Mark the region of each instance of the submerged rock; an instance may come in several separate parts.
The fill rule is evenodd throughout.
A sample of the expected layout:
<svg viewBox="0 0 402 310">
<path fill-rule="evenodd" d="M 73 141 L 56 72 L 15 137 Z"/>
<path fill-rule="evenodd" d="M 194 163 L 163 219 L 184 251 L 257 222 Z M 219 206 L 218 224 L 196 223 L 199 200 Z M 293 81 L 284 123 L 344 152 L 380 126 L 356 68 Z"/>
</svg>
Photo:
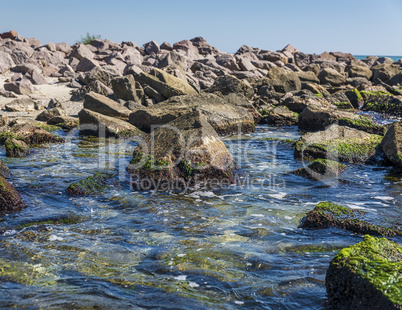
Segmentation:
<svg viewBox="0 0 402 310">
<path fill-rule="evenodd" d="M 211 186 L 230 185 L 234 180 L 235 163 L 234 159 L 224 144 L 219 138 L 216 132 L 207 121 L 200 111 L 196 109 L 155 130 L 135 149 L 132 160 L 127 168 L 131 176 L 131 182 L 134 189 L 141 190 L 157 189 L 162 190 L 185 189 L 189 186 L 203 184 Z"/>
<path fill-rule="evenodd" d="M 0 176 L 5 177 L 3 178 L 7 178 L 10 177 L 11 173 L 9 168 L 3 163 L 4 162 L 0 160 Z"/>
<path fill-rule="evenodd" d="M 295 145 L 295 154 L 296 158 L 315 159 L 320 158 L 346 162 L 361 163 L 365 163 L 373 160 L 377 157 L 382 156 L 382 151 L 380 145 L 382 137 L 378 135 L 369 134 L 369 133 L 344 126 L 333 124 L 323 131 L 304 134 Z"/>
<path fill-rule="evenodd" d="M 19 193 L 15 190 L 14 186 L 5 180 L 3 176 L 0 176 L 0 212 L 9 211 L 16 211 L 20 210 L 26 206 L 21 197 Z"/>
<path fill-rule="evenodd" d="M 296 175 L 302 176 L 306 178 L 310 178 L 316 180 L 320 180 L 328 178 L 337 177 L 348 168 L 346 165 L 339 163 L 335 161 L 324 159 L 316 159 L 306 167 L 298 169 L 292 173 Z"/>
<path fill-rule="evenodd" d="M 402 309 L 402 296 L 401 292 L 402 282 L 402 247 L 399 245 L 384 238 L 377 238 L 366 235 L 362 242 L 341 250 L 331 262 L 327 272 L 325 282 L 327 291 L 328 301 L 327 309 L 354 309 L 358 310 L 375 309 Z"/>
<path fill-rule="evenodd" d="M 334 227 L 347 230 L 361 234 L 365 234 L 389 236 L 401 235 L 402 231 L 395 228 L 387 228 L 375 225 L 355 217 L 359 212 L 346 207 L 327 202 L 320 202 L 312 211 L 308 212 L 305 218 L 303 218 L 299 228 L 316 229 L 324 229 Z"/>
<path fill-rule="evenodd" d="M 115 176 L 113 174 L 103 173 L 98 173 L 74 183 L 70 184 L 66 191 L 68 194 L 75 195 L 95 195 L 99 194 L 108 187 L 107 181 Z"/>
</svg>

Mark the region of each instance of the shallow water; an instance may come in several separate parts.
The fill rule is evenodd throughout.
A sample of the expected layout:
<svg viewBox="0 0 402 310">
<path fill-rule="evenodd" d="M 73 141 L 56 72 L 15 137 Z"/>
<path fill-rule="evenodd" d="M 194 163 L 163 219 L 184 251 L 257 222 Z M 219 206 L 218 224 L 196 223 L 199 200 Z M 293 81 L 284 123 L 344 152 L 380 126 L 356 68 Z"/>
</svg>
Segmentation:
<svg viewBox="0 0 402 310">
<path fill-rule="evenodd" d="M 368 165 L 349 165 L 341 180 L 325 183 L 309 180 L 287 173 L 303 166 L 303 162 L 294 159 L 292 146 L 288 143 L 264 140 L 269 137 L 296 139 L 300 136 L 296 127 L 274 128 L 263 125 L 255 134 L 228 137 L 223 140 L 239 163 L 242 173 L 241 184 L 218 190 L 196 189 L 182 193 L 131 192 L 125 171 L 136 142 L 100 144 L 98 148 L 84 147 L 76 133 L 69 134 L 67 143 L 37 150 L 26 159 L 6 159 L 2 150 L 1 157 L 14 173 L 11 180 L 29 206 L 21 212 L 4 216 L 0 225 L 0 271 L 3 275 L 0 285 L 0 307 L 28 309 L 59 308 L 141 309 L 158 308 L 193 309 L 320 309 L 325 301 L 325 273 L 330 261 L 340 248 L 359 242 L 362 236 L 336 229 L 314 230 L 300 230 L 298 226 L 302 217 L 320 201 L 325 200 L 365 210 L 374 222 L 391 226 L 401 224 L 401 196 L 402 180 L 388 168 Z M 100 197 L 71 197 L 64 192 L 70 183 L 91 175 L 96 170 L 111 170 L 117 173 L 116 181 Z M 49 223 L 32 225 L 33 221 L 41 222 L 67 216 L 69 221 L 56 224 Z"/>
</svg>

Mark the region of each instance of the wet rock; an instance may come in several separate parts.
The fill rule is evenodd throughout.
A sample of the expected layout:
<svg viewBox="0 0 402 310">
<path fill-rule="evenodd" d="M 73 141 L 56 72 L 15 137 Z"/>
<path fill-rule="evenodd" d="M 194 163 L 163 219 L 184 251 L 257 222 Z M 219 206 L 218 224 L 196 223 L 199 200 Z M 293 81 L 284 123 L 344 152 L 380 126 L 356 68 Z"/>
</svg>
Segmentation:
<svg viewBox="0 0 402 310">
<path fill-rule="evenodd" d="M 278 106 L 268 112 L 266 119 L 270 125 L 283 126 L 289 126 L 297 124 L 298 118 L 299 115 L 297 113 L 290 110 L 285 106 Z"/>
<path fill-rule="evenodd" d="M 83 135 L 94 135 L 99 137 L 103 137 L 126 138 L 138 136 L 142 133 L 136 127 L 127 122 L 117 118 L 109 117 L 105 115 L 86 109 L 82 109 L 79 113 L 80 133 Z"/>
<path fill-rule="evenodd" d="M 109 187 L 108 181 L 116 175 L 108 173 L 98 173 L 74 183 L 70 184 L 66 191 L 68 194 L 76 196 L 79 195 L 93 196 L 101 194 L 105 190 Z"/>
<path fill-rule="evenodd" d="M 362 115 L 359 115 L 358 118 L 354 119 L 346 118 L 342 118 L 338 120 L 338 124 L 341 126 L 348 126 L 348 127 L 367 132 L 367 133 L 379 135 L 384 136 L 387 131 L 387 127 L 374 123 L 372 120 Z"/>
<path fill-rule="evenodd" d="M 23 201 L 20 195 L 15 189 L 13 185 L 12 185 L 8 182 L 1 176 L 0 177 L 0 212 L 18 211 L 26 207 L 26 205 Z"/>
<path fill-rule="evenodd" d="M 130 123 L 142 130 L 149 133 L 154 125 L 155 126 L 166 124 L 186 114 L 193 108 L 200 108 L 207 120 L 220 135 L 226 135 L 240 132 L 247 133 L 255 131 L 255 126 L 254 117 L 250 109 L 255 111 L 251 104 L 241 95 L 232 94 L 227 96 L 220 97 L 213 94 L 197 94 L 199 95 L 180 96 L 174 97 L 162 103 L 146 108 L 135 111 L 131 114 L 129 119 Z"/>
<path fill-rule="evenodd" d="M 203 183 L 208 186 L 230 185 L 234 179 L 235 162 L 232 156 L 217 134 L 198 109 L 187 113 L 164 126 L 157 129 L 135 149 L 132 160 L 127 168 L 130 174 L 133 188 L 137 190 L 143 190 L 156 189 L 160 190 L 185 189 L 189 186 L 199 185 Z"/>
<path fill-rule="evenodd" d="M 323 159 L 316 159 L 306 167 L 298 169 L 292 173 L 306 178 L 317 180 L 324 180 L 328 178 L 337 178 L 343 172 L 347 169 L 346 165 L 339 163 L 335 161 Z"/>
<path fill-rule="evenodd" d="M 312 131 L 324 130 L 328 126 L 340 119 L 347 119 L 354 120 L 360 118 L 357 114 L 341 111 L 328 107 L 309 106 L 305 108 L 299 116 L 298 125 L 301 130 Z"/>
<path fill-rule="evenodd" d="M 126 101 L 130 101 L 139 102 L 141 101 L 144 95 L 144 91 L 139 83 L 135 81 L 133 75 L 127 75 L 124 77 L 112 79 L 112 86 L 115 100 L 122 99 Z"/>
<path fill-rule="evenodd" d="M 402 167 L 402 122 L 394 122 L 389 129 L 381 142 L 381 146 L 388 159 L 394 164 L 399 167 Z"/>
<path fill-rule="evenodd" d="M 251 98 L 254 94 L 253 88 L 247 83 L 241 80 L 240 80 L 233 76 L 228 75 L 224 75 L 224 76 L 219 77 L 210 88 L 205 91 L 211 93 L 219 91 L 224 95 L 227 95 L 233 93 L 242 93 L 247 98 Z"/>
<path fill-rule="evenodd" d="M 336 161 L 362 163 L 373 161 L 382 155 L 382 151 L 380 145 L 382 138 L 381 136 L 370 134 L 369 133 L 344 126 L 333 124 L 323 131 L 304 134 L 295 145 L 295 154 L 296 158 L 315 159 L 320 158 L 333 160 Z"/>
<path fill-rule="evenodd" d="M 354 88 L 356 89 L 347 90 L 345 93 L 345 94 L 348 98 L 350 102 L 353 106 L 356 109 L 360 109 L 364 104 L 364 100 L 358 89 Z"/>
<path fill-rule="evenodd" d="M 402 116 L 402 96 L 395 96 L 387 92 L 377 91 L 360 91 L 361 94 L 365 100 L 365 103 L 361 110 L 367 111 L 371 111 L 397 116 Z"/>
<path fill-rule="evenodd" d="M 79 122 L 78 118 L 67 116 L 57 116 L 48 120 L 47 123 L 49 125 L 53 125 L 61 127 L 63 129 L 68 131 L 73 129 L 79 126 Z"/>
<path fill-rule="evenodd" d="M 0 176 L 4 178 L 9 178 L 11 174 L 10 170 L 0 159 Z"/>
<path fill-rule="evenodd" d="M 366 235 L 362 242 L 341 250 L 334 258 L 331 262 L 327 272 L 325 281 L 328 299 L 328 304 L 327 309 L 354 309 L 358 310 L 369 309 L 402 309 L 402 300 L 400 292 L 401 281 L 400 277 L 402 265 L 402 250 L 401 246 L 384 238 L 377 238 Z"/>
<path fill-rule="evenodd" d="M 46 122 L 52 118 L 59 116 L 64 116 L 66 115 L 66 111 L 64 109 L 57 107 L 49 109 L 48 109 L 39 114 L 36 118 L 36 120 Z"/>
<path fill-rule="evenodd" d="M 330 68 L 325 68 L 319 73 L 318 77 L 322 85 L 323 84 L 329 84 L 334 86 L 338 86 L 346 83 L 346 77 L 335 70 Z"/>
<path fill-rule="evenodd" d="M 393 228 L 387 228 L 375 225 L 355 217 L 360 213 L 349 208 L 328 202 L 321 202 L 302 219 L 301 228 L 314 229 L 324 229 L 332 227 L 348 230 L 356 233 L 363 234 L 390 236 L 400 235 L 402 233 L 400 230 Z"/>
<path fill-rule="evenodd" d="M 189 84 L 180 79 L 161 70 L 154 67 L 149 74 L 143 72 L 138 75 L 136 79 L 143 87 L 145 83 L 154 89 L 159 93 L 166 99 L 175 96 L 195 94 L 198 92 Z"/>
<path fill-rule="evenodd" d="M 90 110 L 99 113 L 106 115 L 106 116 L 115 117 L 123 119 L 128 119 L 129 115 L 131 111 L 119 104 L 117 102 L 99 94 L 93 93 L 95 92 L 91 92 L 85 95 L 84 106 L 83 104 L 84 109 Z"/>
<path fill-rule="evenodd" d="M 64 139 L 58 136 L 51 134 L 45 130 L 39 127 L 29 124 L 17 124 L 11 127 L 10 131 L 16 139 L 20 140 L 24 142 L 30 146 L 35 146 L 50 143 L 59 143 L 64 142 Z"/>
<path fill-rule="evenodd" d="M 30 149 L 26 143 L 20 140 L 17 140 L 13 138 L 10 138 L 5 141 L 4 145 L 6 152 L 6 156 L 9 157 L 15 157 L 20 158 L 28 156 L 30 153 Z"/>
</svg>

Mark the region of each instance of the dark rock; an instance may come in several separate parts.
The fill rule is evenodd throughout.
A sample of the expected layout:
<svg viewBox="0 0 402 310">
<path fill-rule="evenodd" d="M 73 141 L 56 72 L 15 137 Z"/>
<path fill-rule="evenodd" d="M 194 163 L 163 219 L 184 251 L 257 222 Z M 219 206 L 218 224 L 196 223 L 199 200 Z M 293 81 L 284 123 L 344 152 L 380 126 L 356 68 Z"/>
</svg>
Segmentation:
<svg viewBox="0 0 402 310">
<path fill-rule="evenodd" d="M 106 138 L 110 137 L 119 138 L 126 138 L 138 136 L 142 133 L 136 127 L 125 121 L 104 115 L 99 113 L 84 109 L 79 112 L 80 133 L 84 135 L 95 135 L 99 137 Z M 122 108 L 126 109 L 125 107 Z"/>
<path fill-rule="evenodd" d="M 160 49 L 169 50 L 167 51 L 172 51 L 173 49 L 171 45 L 169 44 L 171 43 L 164 42 L 160 45 Z"/>
<path fill-rule="evenodd" d="M 18 37 L 18 33 L 16 31 L 12 30 L 11 31 L 2 33 L 0 34 L 0 38 L 3 39 L 9 39 L 14 40 Z"/>
<path fill-rule="evenodd" d="M 0 160 L 0 176 L 4 178 L 9 178 L 11 176 L 11 172 L 9 168 Z"/>
<path fill-rule="evenodd" d="M 30 153 L 30 149 L 26 143 L 20 140 L 17 140 L 13 138 L 9 138 L 4 142 L 4 146 L 6 151 L 6 156 L 9 157 L 13 157 L 20 158 L 28 156 Z"/>
<path fill-rule="evenodd" d="M 298 118 L 298 114 L 295 112 L 291 111 L 285 106 L 278 106 L 268 112 L 268 114 L 266 118 L 268 122 L 268 124 L 278 126 L 289 126 L 297 124 Z"/>
<path fill-rule="evenodd" d="M 402 250 L 401 246 L 384 238 L 377 238 L 366 235 L 363 241 L 357 244 L 341 250 L 334 258 L 331 262 L 327 272 L 325 282 L 327 291 L 328 301 L 327 309 L 354 309 L 358 310 L 371 309 L 402 309 L 402 301 L 400 291 L 400 277 L 402 258 Z"/>
<path fill-rule="evenodd" d="M 282 104 L 287 107 L 292 111 L 297 113 L 301 113 L 304 109 L 308 107 L 327 108 L 335 108 L 335 107 L 331 105 L 324 99 L 313 97 L 306 97 L 292 96 L 283 100 Z"/>
<path fill-rule="evenodd" d="M 345 92 L 338 92 L 333 94 L 332 94 L 325 97 L 326 100 L 330 103 L 337 107 L 338 109 L 343 110 L 350 110 L 354 108 Z"/>
<path fill-rule="evenodd" d="M 397 166 L 402 168 L 402 122 L 394 122 L 385 135 L 381 143 L 381 146 L 388 159 Z"/>
<path fill-rule="evenodd" d="M 82 86 L 79 85 L 79 89 L 76 90 L 72 92 L 72 96 L 70 100 L 73 101 L 78 101 L 83 100 L 86 94 L 93 92 L 107 97 L 113 95 L 113 90 L 105 85 L 101 82 L 97 80 L 95 80 L 86 85 Z"/>
<path fill-rule="evenodd" d="M 198 109 L 187 113 L 164 126 L 157 129 L 135 149 L 132 160 L 127 168 L 130 174 L 133 188 L 137 190 L 143 190 L 156 189 L 165 191 L 175 189 L 187 189 L 188 187 L 202 184 L 215 187 L 234 183 L 234 172 L 236 167 L 234 159 L 217 134 Z"/>
<path fill-rule="evenodd" d="M 292 173 L 309 179 L 318 180 L 325 180 L 329 178 L 337 178 L 343 172 L 347 169 L 346 165 L 339 163 L 335 161 L 324 159 L 316 159 L 306 167 L 298 169 Z"/>
<path fill-rule="evenodd" d="M 55 108 L 48 109 L 39 114 L 36 118 L 36 120 L 41 121 L 47 122 L 49 120 L 55 117 L 62 116 L 66 116 L 67 112 L 63 109 L 58 107 L 53 107 Z"/>
<path fill-rule="evenodd" d="M 0 177 L 0 211 L 2 212 L 17 211 L 22 209 L 27 206 L 26 205 L 23 201 L 19 193 L 15 190 L 14 186 L 9 183 L 1 176 Z"/>
<path fill-rule="evenodd" d="M 155 41 L 151 41 L 151 42 L 146 43 L 143 45 L 145 50 L 147 54 L 151 55 L 152 53 L 156 54 L 159 53 L 161 48 L 160 47 Z"/>
<path fill-rule="evenodd" d="M 131 111 L 117 103 L 117 102 L 99 94 L 93 93 L 95 92 L 91 92 L 85 95 L 84 104 L 84 109 L 86 109 L 112 117 L 115 117 L 123 119 L 127 119 Z"/>
<path fill-rule="evenodd" d="M 116 175 L 105 173 L 98 173 L 74 183 L 70 184 L 66 191 L 68 194 L 76 196 L 79 195 L 93 196 L 101 193 L 109 187 L 108 181 Z"/>
<path fill-rule="evenodd" d="M 151 87 L 147 85 L 145 85 L 143 89 L 145 94 L 146 95 L 151 98 L 157 103 L 161 102 L 165 100 L 166 99 L 155 90 Z"/>
<path fill-rule="evenodd" d="M 329 84 L 335 86 L 337 86 L 342 85 L 346 83 L 346 77 L 337 71 L 333 69 L 328 68 L 324 68 L 319 74 L 318 77 L 322 85 L 323 84 Z"/>
<path fill-rule="evenodd" d="M 217 91 L 222 93 L 223 95 L 227 95 L 233 93 L 240 93 L 244 94 L 246 98 L 250 98 L 254 95 L 254 91 L 252 87 L 247 83 L 236 78 L 236 77 L 228 75 L 226 75 L 218 78 L 210 88 L 206 90 L 206 91 L 210 93 L 217 92 Z"/>
<path fill-rule="evenodd" d="M 69 131 L 79 126 L 79 121 L 77 118 L 68 116 L 57 116 L 52 118 L 47 121 L 47 124 L 51 125 L 55 125 L 60 127 L 65 130 Z"/>
<path fill-rule="evenodd" d="M 17 124 L 12 126 L 10 130 L 15 138 L 24 142 L 30 146 L 35 146 L 50 143 L 59 143 L 64 142 L 64 139 L 58 136 L 51 134 L 45 130 L 39 127 L 25 123 Z"/>
</svg>

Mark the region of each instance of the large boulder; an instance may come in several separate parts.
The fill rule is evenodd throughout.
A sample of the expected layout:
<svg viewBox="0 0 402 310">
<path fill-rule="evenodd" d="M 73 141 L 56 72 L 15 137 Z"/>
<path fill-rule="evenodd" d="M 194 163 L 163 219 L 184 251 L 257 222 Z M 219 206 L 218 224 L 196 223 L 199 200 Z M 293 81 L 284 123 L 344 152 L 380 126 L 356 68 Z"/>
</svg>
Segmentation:
<svg viewBox="0 0 402 310">
<path fill-rule="evenodd" d="M 16 99 L 9 103 L 5 105 L 5 107 L 6 111 L 11 112 L 30 112 L 35 111 L 38 107 L 37 103 L 36 103 L 32 100 L 28 98 L 23 98 L 19 99 Z"/>
<path fill-rule="evenodd" d="M 135 81 L 133 75 L 127 75 L 120 78 L 116 78 L 112 80 L 112 86 L 114 94 L 114 100 L 122 99 L 128 101 L 133 101 L 137 102 L 141 101 L 144 94 L 144 91 L 139 83 Z"/>
<path fill-rule="evenodd" d="M 366 80 L 370 80 L 373 74 L 373 73 L 368 67 L 360 65 L 355 65 L 357 66 L 351 66 L 348 71 L 349 75 L 349 77 L 362 77 L 368 79 Z"/>
<path fill-rule="evenodd" d="M 184 81 L 157 68 L 153 68 L 149 74 L 144 72 L 140 73 L 136 78 L 139 83 L 148 85 L 154 89 L 159 93 L 165 98 L 167 99 L 174 96 L 187 95 L 196 94 L 197 92 L 192 86 Z"/>
<path fill-rule="evenodd" d="M 115 117 L 123 119 L 128 119 L 129 115 L 131 111 L 125 107 L 121 105 L 115 101 L 108 98 L 102 95 L 92 92 L 91 92 L 86 95 L 85 96 L 83 108 L 86 109 L 112 117 Z"/>
<path fill-rule="evenodd" d="M 226 135 L 241 132 L 246 133 L 255 131 L 255 125 L 254 116 L 252 112 L 254 109 L 243 96 L 234 94 L 221 97 L 214 94 L 203 94 L 174 97 L 162 103 L 150 107 L 137 110 L 130 114 L 129 122 L 145 132 L 151 132 L 153 126 L 162 125 L 166 124 L 187 113 L 194 108 L 199 108 L 207 120 L 220 135 Z"/>
<path fill-rule="evenodd" d="M 253 88 L 246 82 L 236 78 L 236 77 L 229 75 L 224 75 L 216 79 L 214 83 L 210 88 L 205 91 L 211 93 L 219 91 L 224 95 L 227 95 L 233 93 L 242 93 L 247 98 L 251 98 L 254 94 Z"/>
<path fill-rule="evenodd" d="M 299 116 L 298 123 L 299 129 L 309 131 L 313 131 L 324 130 L 328 126 L 336 121 L 340 119 L 350 119 L 352 120 L 360 118 L 358 115 L 353 113 L 341 111 L 340 110 L 326 107 L 314 107 L 312 106 L 305 108 Z"/>
<path fill-rule="evenodd" d="M 58 107 L 54 107 L 46 110 L 39 114 L 36 118 L 36 120 L 41 121 L 47 122 L 49 120 L 55 117 L 61 116 L 65 116 L 67 115 L 66 111 L 62 108 Z"/>
<path fill-rule="evenodd" d="M 5 141 L 4 146 L 6 151 L 6 155 L 7 157 L 11 157 L 20 158 L 28 156 L 30 153 L 30 149 L 28 145 L 23 141 L 12 138 L 10 138 Z"/>
<path fill-rule="evenodd" d="M 391 78 L 400 73 L 401 73 L 400 69 L 395 65 L 391 64 L 382 64 L 372 67 L 371 69 L 373 73 L 372 77 L 374 82 L 378 79 L 383 81 L 384 82 L 388 82 Z"/>
<path fill-rule="evenodd" d="M 296 124 L 298 119 L 298 114 L 297 113 L 290 110 L 285 106 L 278 106 L 269 111 L 266 117 L 266 119 L 270 125 L 279 126 L 287 126 L 294 125 Z"/>
<path fill-rule="evenodd" d="M 41 128 L 33 125 L 24 123 L 25 124 L 17 124 L 11 127 L 10 131 L 13 137 L 24 142 L 30 146 L 35 146 L 50 143 L 59 143 L 64 142 L 64 138 L 52 134 Z"/>
<path fill-rule="evenodd" d="M 86 45 L 82 44 L 81 44 L 73 50 L 70 55 L 70 57 L 80 60 L 84 58 L 92 59 L 94 58 L 94 54 L 92 52 Z"/>
<path fill-rule="evenodd" d="M 6 72 L 7 71 L 13 67 L 15 66 L 15 64 L 10 54 L 6 53 L 7 52 L 0 51 L 0 73 Z"/>
<path fill-rule="evenodd" d="M 328 309 L 354 309 L 358 310 L 373 309 L 402 309 L 402 296 L 400 292 L 402 285 L 401 275 L 402 269 L 402 247 L 396 243 L 390 241 L 384 238 L 378 238 L 366 235 L 363 241 L 359 243 L 341 250 L 334 258 L 331 262 L 327 272 L 325 281 L 328 299 Z"/>
<path fill-rule="evenodd" d="M 119 138 L 127 138 L 137 136 L 141 134 L 140 130 L 139 130 L 134 126 L 127 122 L 116 118 L 111 117 L 86 109 L 82 109 L 79 113 L 80 133 L 84 135 L 94 135 L 99 137 L 103 137 L 110 138 L 108 137 Z"/>
<path fill-rule="evenodd" d="M 325 68 L 320 71 L 320 72 L 318 76 L 319 80 L 320 80 L 321 84 L 329 84 L 333 86 L 338 86 L 342 85 L 346 83 L 346 77 L 334 69 L 329 68 Z"/>
<path fill-rule="evenodd" d="M 23 80 L 6 83 L 4 84 L 4 88 L 6 91 L 10 91 L 20 95 L 26 95 L 31 94 L 35 92 L 35 89 L 31 81 L 25 78 L 21 79 Z"/>
<path fill-rule="evenodd" d="M 372 134 L 362 131 L 344 126 L 340 126 L 336 124 L 331 124 L 326 130 L 317 132 L 304 134 L 295 145 L 295 157 L 305 159 L 315 159 L 319 158 L 345 162 L 364 163 L 376 160 L 382 153 L 380 144 L 382 139 L 382 136 Z"/>
<path fill-rule="evenodd" d="M 95 81 L 92 81 L 88 84 L 81 87 L 76 90 L 72 91 L 72 95 L 70 99 L 72 101 L 80 101 L 84 99 L 86 94 L 92 92 L 105 96 L 105 97 L 113 95 L 113 90 L 98 80 L 93 80 Z"/>
<path fill-rule="evenodd" d="M 2 212 L 17 211 L 22 209 L 26 206 L 21 197 L 19 193 L 15 190 L 14 186 L 5 180 L 3 176 L 0 176 L 0 212 Z"/>
<path fill-rule="evenodd" d="M 301 82 L 297 73 L 295 72 L 288 71 L 284 69 L 278 67 L 274 67 L 269 71 L 268 76 L 269 82 L 266 84 L 273 86 L 276 92 L 285 93 L 293 91 L 297 91 L 301 90 Z"/>
<path fill-rule="evenodd" d="M 208 122 L 199 109 L 194 109 L 164 126 L 157 129 L 142 141 L 134 151 L 133 158 L 127 169 L 131 176 L 131 183 L 134 189 L 141 190 L 157 189 L 161 190 L 186 189 L 190 186 L 200 185 L 213 186 L 227 185 L 234 182 L 234 172 L 236 167 L 234 159 L 215 131 Z"/>
<path fill-rule="evenodd" d="M 282 104 L 287 107 L 292 111 L 296 112 L 297 113 L 301 113 L 305 108 L 310 107 L 316 107 L 335 108 L 334 106 L 328 103 L 325 99 L 313 97 L 290 96 L 283 100 Z"/>
<path fill-rule="evenodd" d="M 394 164 L 402 168 L 402 122 L 394 122 L 388 130 L 383 139 L 381 143 L 382 148 L 388 159 Z"/>
</svg>

